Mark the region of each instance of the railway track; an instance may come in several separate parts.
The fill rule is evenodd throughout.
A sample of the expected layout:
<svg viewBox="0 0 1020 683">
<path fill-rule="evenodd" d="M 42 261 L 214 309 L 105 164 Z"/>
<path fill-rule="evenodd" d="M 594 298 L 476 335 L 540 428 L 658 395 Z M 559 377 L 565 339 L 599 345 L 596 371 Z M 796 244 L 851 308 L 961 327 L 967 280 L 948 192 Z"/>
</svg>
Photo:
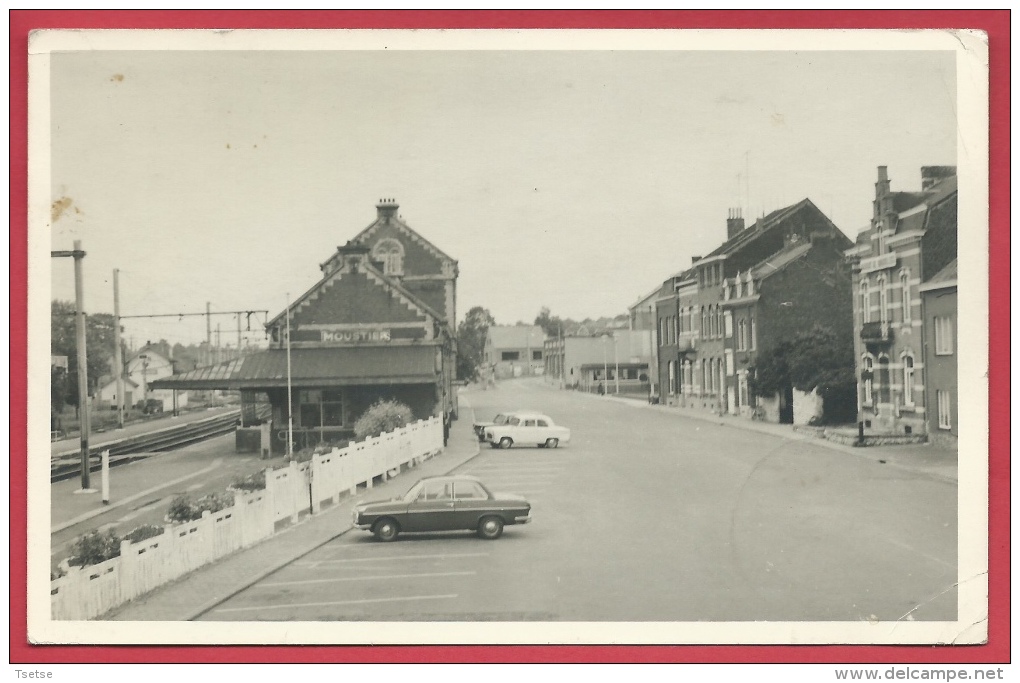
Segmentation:
<svg viewBox="0 0 1020 683">
<path fill-rule="evenodd" d="M 89 472 L 98 472 L 101 467 L 101 453 L 107 449 L 110 453 L 110 467 L 122 465 L 218 436 L 232 432 L 236 427 L 241 411 L 232 411 L 224 414 L 198 421 L 166 428 L 91 447 L 89 457 Z M 81 475 L 81 464 L 80 449 L 57 454 L 51 458 L 51 483 L 76 477 Z"/>
</svg>

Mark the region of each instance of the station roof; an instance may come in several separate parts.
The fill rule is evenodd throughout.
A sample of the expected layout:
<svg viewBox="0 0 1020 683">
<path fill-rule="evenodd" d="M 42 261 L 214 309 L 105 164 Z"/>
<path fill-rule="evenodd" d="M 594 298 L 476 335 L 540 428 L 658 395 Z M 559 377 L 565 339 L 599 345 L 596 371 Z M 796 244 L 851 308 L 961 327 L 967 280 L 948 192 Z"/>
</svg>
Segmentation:
<svg viewBox="0 0 1020 683">
<path fill-rule="evenodd" d="M 405 346 L 370 346 L 292 349 L 290 353 L 290 386 L 295 387 L 313 387 L 394 384 L 432 384 L 437 381 L 436 366 L 436 347 L 431 345 L 409 345 Z M 269 349 L 233 360 L 154 380 L 148 384 L 152 389 L 222 389 L 227 390 L 280 388 L 288 385 L 287 351 L 283 349 Z"/>
</svg>

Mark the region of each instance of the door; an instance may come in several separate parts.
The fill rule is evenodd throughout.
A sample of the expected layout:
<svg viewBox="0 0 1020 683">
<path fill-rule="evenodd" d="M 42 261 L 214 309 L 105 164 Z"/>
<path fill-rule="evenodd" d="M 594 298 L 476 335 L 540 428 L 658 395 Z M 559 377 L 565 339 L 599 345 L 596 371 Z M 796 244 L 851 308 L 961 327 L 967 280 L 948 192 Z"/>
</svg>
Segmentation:
<svg viewBox="0 0 1020 683">
<path fill-rule="evenodd" d="M 409 503 L 406 518 L 401 527 L 406 531 L 436 531 L 447 530 L 456 528 L 454 499 L 452 482 L 437 481 L 425 483 L 415 500 Z"/>
<path fill-rule="evenodd" d="M 793 424 L 794 415 L 793 412 L 793 389 L 791 385 L 787 385 L 780 391 L 779 410 L 779 422 L 782 424 Z"/>
<path fill-rule="evenodd" d="M 488 494 L 482 486 L 475 482 L 457 481 L 454 489 L 456 528 L 463 529 L 476 529 L 479 517 L 492 506 Z"/>
</svg>

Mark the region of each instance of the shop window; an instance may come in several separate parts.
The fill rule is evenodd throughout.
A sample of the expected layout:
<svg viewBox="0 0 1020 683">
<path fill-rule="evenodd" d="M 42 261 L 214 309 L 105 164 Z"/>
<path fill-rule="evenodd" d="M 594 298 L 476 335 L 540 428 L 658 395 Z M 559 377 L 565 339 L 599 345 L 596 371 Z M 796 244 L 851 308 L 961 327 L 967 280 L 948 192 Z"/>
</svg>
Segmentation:
<svg viewBox="0 0 1020 683">
<path fill-rule="evenodd" d="M 300 426 L 309 428 L 330 427 L 343 427 L 343 396 L 341 390 L 301 390 L 299 394 L 299 413 Z"/>
</svg>

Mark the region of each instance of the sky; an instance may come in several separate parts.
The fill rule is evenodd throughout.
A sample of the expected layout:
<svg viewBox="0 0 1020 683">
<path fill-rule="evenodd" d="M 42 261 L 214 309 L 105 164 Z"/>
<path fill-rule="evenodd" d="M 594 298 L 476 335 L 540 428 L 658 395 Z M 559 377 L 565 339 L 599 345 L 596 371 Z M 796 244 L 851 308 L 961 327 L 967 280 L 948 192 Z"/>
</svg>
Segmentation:
<svg viewBox="0 0 1020 683">
<path fill-rule="evenodd" d="M 878 165 L 888 165 L 893 190 L 919 190 L 921 166 L 957 164 L 955 56 L 951 51 L 418 50 L 267 51 L 95 50 L 53 53 L 50 68 L 50 153 L 51 249 L 70 249 L 74 240 L 83 241 L 86 310 L 113 312 L 113 270 L 119 269 L 121 315 L 204 313 L 208 302 L 224 345 L 237 343 L 237 318 L 219 312 L 265 310 L 271 318 L 320 280 L 319 264 L 374 220 L 379 198 L 395 198 L 406 223 L 459 262 L 458 320 L 473 306 L 487 307 L 500 325 L 533 320 L 544 305 L 558 316 L 578 319 L 616 315 L 725 239 L 727 212 L 739 208 L 747 220 L 809 197 L 851 239 L 869 223 Z M 206 339 L 206 321 L 199 317 L 124 320 L 126 338 L 137 346 L 147 340 L 192 343 Z M 75 299 L 71 259 L 51 259 L 51 298 Z M 243 343 L 264 340 L 262 313 L 242 321 Z"/>
</svg>

